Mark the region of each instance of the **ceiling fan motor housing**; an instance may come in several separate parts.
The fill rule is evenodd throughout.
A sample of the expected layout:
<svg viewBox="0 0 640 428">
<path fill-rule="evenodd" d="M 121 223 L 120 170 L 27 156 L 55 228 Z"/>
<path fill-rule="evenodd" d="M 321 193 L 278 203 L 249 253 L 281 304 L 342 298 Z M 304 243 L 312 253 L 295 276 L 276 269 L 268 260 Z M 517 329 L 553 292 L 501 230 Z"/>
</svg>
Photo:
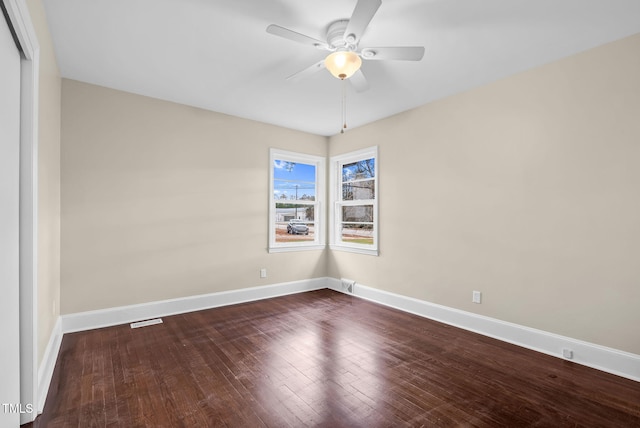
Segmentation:
<svg viewBox="0 0 640 428">
<path fill-rule="evenodd" d="M 355 41 L 355 36 L 351 35 L 351 39 L 349 36 L 345 37 L 345 31 L 350 20 L 338 20 L 333 22 L 328 26 L 327 33 L 327 41 L 330 46 L 336 49 L 343 48 L 349 50 L 355 50 L 355 45 L 351 44 Z M 347 39 L 352 41 L 350 44 Z"/>
</svg>

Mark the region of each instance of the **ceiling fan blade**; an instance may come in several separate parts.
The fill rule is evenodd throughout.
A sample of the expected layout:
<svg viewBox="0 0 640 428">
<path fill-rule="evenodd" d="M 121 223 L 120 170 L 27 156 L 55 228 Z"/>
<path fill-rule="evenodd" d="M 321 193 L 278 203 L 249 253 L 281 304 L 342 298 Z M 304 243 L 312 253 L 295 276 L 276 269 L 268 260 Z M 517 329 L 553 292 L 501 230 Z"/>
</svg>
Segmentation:
<svg viewBox="0 0 640 428">
<path fill-rule="evenodd" d="M 358 93 L 363 92 L 369 89 L 369 84 L 361 69 L 359 69 L 348 79 L 351 83 L 354 88 Z"/>
<path fill-rule="evenodd" d="M 324 59 L 294 74 L 287 77 L 286 80 L 297 81 L 309 76 L 325 68 L 325 61 Z"/>
<path fill-rule="evenodd" d="M 271 34 L 278 36 L 300 43 L 312 46 L 321 49 L 329 50 L 327 43 L 302 34 L 277 25 L 272 24 L 267 27 L 266 31 Z"/>
<path fill-rule="evenodd" d="M 372 48 L 364 48 L 360 53 L 361 57 L 366 60 L 396 60 L 415 61 L 419 61 L 423 58 L 425 51 L 425 47 L 374 47 Z"/>
<path fill-rule="evenodd" d="M 351 44 L 355 45 L 359 42 L 371 20 L 377 11 L 381 4 L 382 0 L 358 0 L 358 1 L 344 33 L 345 41 Z"/>
</svg>

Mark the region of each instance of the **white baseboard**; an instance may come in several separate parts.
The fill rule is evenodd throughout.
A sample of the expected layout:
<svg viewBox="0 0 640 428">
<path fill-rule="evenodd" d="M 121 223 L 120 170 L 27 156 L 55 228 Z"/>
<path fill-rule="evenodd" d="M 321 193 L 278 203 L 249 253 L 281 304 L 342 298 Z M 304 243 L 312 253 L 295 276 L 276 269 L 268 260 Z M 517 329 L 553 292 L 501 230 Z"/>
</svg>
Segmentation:
<svg viewBox="0 0 640 428">
<path fill-rule="evenodd" d="M 562 349 L 569 349 L 573 351 L 573 357 L 570 361 L 606 372 L 640 382 L 640 355 L 634 354 L 539 330 L 420 300 L 368 287 L 358 283 L 354 286 L 352 295 L 387 306 L 497 339 L 556 357 L 563 358 Z M 333 278 L 328 278 L 326 287 L 336 291 L 345 292 L 342 287 L 341 281 Z"/>
<path fill-rule="evenodd" d="M 62 341 L 62 322 L 60 317 L 58 317 L 54 326 L 42 359 L 38 369 L 37 406 L 37 414 L 41 414 L 44 408 L 49 388 Z"/>
<path fill-rule="evenodd" d="M 326 288 L 327 277 L 305 280 L 220 292 L 146 303 L 64 315 L 62 317 L 62 332 L 67 333 L 105 327 L 122 324 L 164 316 L 168 316 L 229 305 Z"/>
</svg>

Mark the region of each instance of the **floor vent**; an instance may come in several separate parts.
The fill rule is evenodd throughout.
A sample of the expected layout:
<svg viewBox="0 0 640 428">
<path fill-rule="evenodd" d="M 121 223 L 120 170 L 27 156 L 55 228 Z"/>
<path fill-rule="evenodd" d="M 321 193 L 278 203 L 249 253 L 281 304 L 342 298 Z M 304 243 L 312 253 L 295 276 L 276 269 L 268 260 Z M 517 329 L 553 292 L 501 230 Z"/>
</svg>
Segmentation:
<svg viewBox="0 0 640 428">
<path fill-rule="evenodd" d="M 135 322 L 130 324 L 130 325 L 132 329 L 137 328 L 163 323 L 162 319 L 160 318 L 155 318 L 157 319 L 153 319 L 144 321 Z"/>
<path fill-rule="evenodd" d="M 349 279 L 341 278 L 342 290 L 348 293 L 353 293 L 355 284 L 355 281 Z"/>
</svg>

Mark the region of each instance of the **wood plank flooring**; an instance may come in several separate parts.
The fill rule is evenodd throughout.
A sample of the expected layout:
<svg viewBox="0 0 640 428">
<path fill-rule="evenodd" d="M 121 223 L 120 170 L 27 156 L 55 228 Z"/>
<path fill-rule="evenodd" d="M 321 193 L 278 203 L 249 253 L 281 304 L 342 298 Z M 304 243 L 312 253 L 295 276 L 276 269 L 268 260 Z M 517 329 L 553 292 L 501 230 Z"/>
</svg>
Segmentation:
<svg viewBox="0 0 640 428">
<path fill-rule="evenodd" d="M 64 335 L 44 413 L 35 420 L 33 427 L 439 427 L 640 427 L 640 383 L 628 380 L 329 290 L 323 290 L 163 318 L 164 323 L 136 329 L 126 325 Z"/>
</svg>

